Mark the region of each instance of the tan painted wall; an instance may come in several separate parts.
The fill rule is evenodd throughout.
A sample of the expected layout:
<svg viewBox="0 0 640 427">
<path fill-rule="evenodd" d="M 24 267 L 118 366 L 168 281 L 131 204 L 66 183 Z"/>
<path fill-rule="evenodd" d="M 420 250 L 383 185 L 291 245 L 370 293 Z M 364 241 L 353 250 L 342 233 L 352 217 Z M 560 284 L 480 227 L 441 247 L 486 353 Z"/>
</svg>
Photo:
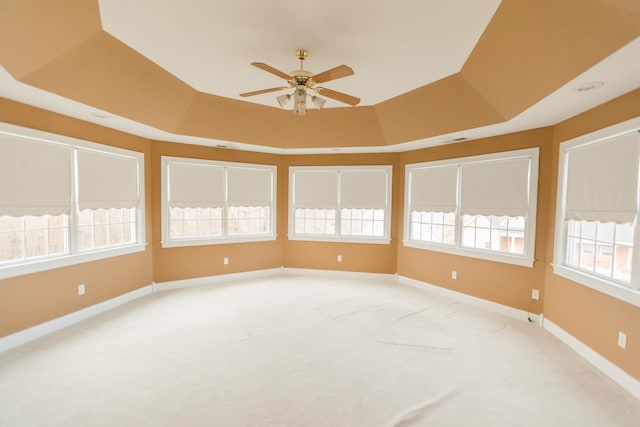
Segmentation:
<svg viewBox="0 0 640 427">
<path fill-rule="evenodd" d="M 549 174 L 551 167 L 551 127 L 535 130 L 419 150 L 400 154 L 402 170 L 399 188 L 404 188 L 404 166 L 408 164 L 535 147 L 540 147 L 539 167 L 538 208 L 536 230 L 535 264 L 533 268 L 524 267 L 406 247 L 400 244 L 398 248 L 398 274 L 523 310 L 527 310 L 531 301 L 531 289 L 540 289 L 540 300 L 530 305 L 532 312 L 541 313 L 544 302 L 544 269 L 547 248 L 546 244 L 548 223 Z M 398 233 L 402 233 L 403 219 L 400 217 Z M 457 271 L 457 280 L 451 279 L 451 270 Z M 404 194 L 399 194 L 401 206 L 404 202 Z"/>
<path fill-rule="evenodd" d="M 68 314 L 148 285 L 153 282 L 152 261 L 152 251 L 149 245 L 146 251 L 12 278 L 0 280 L 0 337 Z M 10 101 L 0 98 L 0 121 L 136 151 L 145 153 L 145 193 L 150 195 L 151 185 L 151 144 L 148 140 Z M 151 235 L 151 199 L 146 197 L 146 233 L 148 242 Z M 86 294 L 81 297 L 77 295 L 77 286 L 80 282 L 86 284 Z"/>
<path fill-rule="evenodd" d="M 285 241 L 283 266 L 293 268 L 299 268 L 380 273 L 391 274 L 396 273 L 396 252 L 398 239 L 397 228 L 397 222 L 400 215 L 399 195 L 399 171 L 398 154 L 363 154 L 284 156 L 283 164 L 286 169 L 285 173 L 288 177 L 288 167 L 297 166 L 324 166 L 393 165 L 391 232 L 391 241 L 390 245 L 380 244 L 367 244 L 297 241 Z M 287 226 L 286 217 L 288 213 L 288 183 L 283 192 L 285 205 L 281 213 L 285 216 L 283 233 L 287 232 Z M 342 263 L 337 262 L 337 255 L 342 255 L 343 259 Z"/>
<path fill-rule="evenodd" d="M 114 258 L 0 281 L 0 337 L 147 285 L 153 280 L 157 282 L 284 266 L 288 267 L 387 273 L 395 273 L 524 310 L 528 308 L 531 287 L 541 289 L 541 300 L 530 308 L 535 313 L 545 312 L 545 316 L 635 377 L 640 378 L 640 309 L 554 275 L 548 264 L 552 261 L 557 169 L 559 142 L 638 116 L 640 112 L 640 89 L 552 127 L 404 153 L 355 155 L 273 155 L 152 141 L 147 140 L 9 101 L 0 99 L 0 120 L 19 125 L 140 151 L 146 155 L 147 234 L 150 247 L 143 253 Z M 404 164 L 540 146 L 540 160 L 535 265 L 529 268 L 408 248 L 401 245 Z M 278 168 L 278 203 L 277 240 L 272 242 L 164 249 L 160 248 L 160 155 L 180 156 L 252 163 L 276 164 Z M 372 245 L 287 241 L 288 166 L 309 165 L 359 165 L 363 164 L 390 164 L 394 165 L 392 228 L 392 245 Z M 628 333 L 627 351 L 618 350 L 616 339 L 619 329 Z M 77 283 L 87 283 L 87 295 L 82 298 L 76 296 Z M 231 262 L 227 267 L 221 263 L 224 256 L 230 257 Z M 458 280 L 451 280 L 450 270 L 458 271 Z M 338 265 L 335 257 L 343 254 L 344 262 Z"/>
<path fill-rule="evenodd" d="M 553 259 L 553 227 L 556 211 L 557 183 L 559 144 L 564 141 L 640 116 L 640 89 L 556 125 L 554 131 L 551 181 L 548 239 L 548 259 L 545 278 L 546 283 L 545 316 L 566 331 L 621 368 L 640 381 L 640 307 L 634 306 L 553 274 L 553 269 L 549 264 Z M 627 332 L 627 349 L 623 350 L 617 346 L 618 331 Z"/>
<path fill-rule="evenodd" d="M 161 169 L 160 162 L 161 156 L 169 156 L 272 165 L 278 166 L 277 215 L 280 216 L 285 208 L 282 204 L 284 183 L 286 179 L 286 172 L 283 176 L 280 156 L 262 153 L 247 152 L 200 146 L 153 141 L 151 157 L 152 161 L 151 174 L 153 182 L 151 192 L 153 201 L 152 205 L 153 221 L 152 243 L 154 251 L 154 281 L 162 282 L 273 268 L 281 267 L 282 263 L 283 242 L 286 237 L 279 219 L 277 225 L 277 240 L 264 242 L 212 245 L 170 248 L 161 248 Z M 229 257 L 229 265 L 223 265 L 223 257 Z"/>
</svg>

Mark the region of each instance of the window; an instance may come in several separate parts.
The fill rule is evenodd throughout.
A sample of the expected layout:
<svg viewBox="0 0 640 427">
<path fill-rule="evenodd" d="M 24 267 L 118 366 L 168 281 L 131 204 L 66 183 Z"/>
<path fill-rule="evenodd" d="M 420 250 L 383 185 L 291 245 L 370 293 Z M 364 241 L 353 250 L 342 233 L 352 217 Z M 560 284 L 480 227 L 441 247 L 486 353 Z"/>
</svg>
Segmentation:
<svg viewBox="0 0 640 427">
<path fill-rule="evenodd" d="M 9 277 L 111 256 L 144 250 L 144 185 L 144 154 L 5 124 L 0 126 L 0 278 Z"/>
<path fill-rule="evenodd" d="M 290 167 L 289 239 L 298 240 L 347 241 L 389 244 L 390 240 L 391 166 L 346 166 L 342 167 Z"/>
<path fill-rule="evenodd" d="M 640 280 L 638 272 L 640 262 L 637 249 L 640 244 L 637 227 L 638 217 L 638 180 L 640 157 L 640 134 L 637 129 L 615 133 L 619 126 L 560 144 L 560 151 L 554 268 L 555 273 L 619 298 L 640 305 Z M 605 136 L 609 131 L 613 136 Z"/>
<path fill-rule="evenodd" d="M 535 230 L 537 183 L 538 149 L 528 149 L 508 152 L 406 165 L 405 208 L 405 245 L 413 247 L 529 266 L 533 265 Z"/>
<path fill-rule="evenodd" d="M 525 238 L 525 219 L 522 215 L 517 217 L 501 216 L 462 215 L 462 238 L 461 243 L 463 247 L 488 250 L 496 252 L 520 255 L 524 255 L 525 248 L 524 244 Z"/>
<path fill-rule="evenodd" d="M 235 242 L 269 240 L 275 239 L 276 166 L 272 166 L 223 162 L 162 156 L 162 199 L 163 247 L 199 245 Z"/>
<path fill-rule="evenodd" d="M 411 212 L 410 228 L 411 230 L 411 240 L 429 242 L 450 245 L 455 245 L 455 223 L 456 217 L 454 213 L 450 212 L 438 212 L 415 210 Z"/>
</svg>

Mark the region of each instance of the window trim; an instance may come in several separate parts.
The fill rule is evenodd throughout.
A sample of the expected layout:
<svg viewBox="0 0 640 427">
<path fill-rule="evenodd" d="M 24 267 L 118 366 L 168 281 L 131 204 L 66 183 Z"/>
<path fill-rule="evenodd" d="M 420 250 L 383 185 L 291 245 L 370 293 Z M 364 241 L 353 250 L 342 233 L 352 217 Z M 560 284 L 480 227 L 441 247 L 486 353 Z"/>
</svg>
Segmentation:
<svg viewBox="0 0 640 427">
<path fill-rule="evenodd" d="M 212 245 L 238 243 L 260 242 L 276 240 L 277 236 L 276 230 L 277 220 L 277 166 L 273 165 L 255 164 L 191 158 L 165 156 L 161 156 L 161 238 L 161 248 L 167 248 Z M 232 167 L 268 170 L 273 176 L 272 191 L 272 197 L 270 209 L 270 233 L 262 235 L 230 236 L 225 235 L 226 231 L 228 202 L 227 188 L 225 188 L 225 199 L 222 208 L 222 237 L 170 239 L 169 219 L 168 180 L 167 168 L 169 163 L 176 163 L 222 167 Z"/>
<path fill-rule="evenodd" d="M 558 177 L 557 182 L 556 209 L 554 240 L 554 253 L 552 265 L 554 274 L 633 305 L 640 308 L 640 289 L 625 286 L 595 275 L 565 265 L 566 225 L 564 219 L 566 203 L 565 191 L 567 180 L 567 152 L 578 147 L 614 138 L 631 132 L 640 128 L 640 116 L 636 118 L 559 143 Z M 640 226 L 637 214 L 634 235 L 634 250 L 635 266 L 632 258 L 632 277 L 640 277 Z"/>
<path fill-rule="evenodd" d="M 340 166 L 289 166 L 288 222 L 288 240 L 297 241 L 306 241 L 350 243 L 382 244 L 389 245 L 391 241 L 391 217 L 392 201 L 393 169 L 393 165 L 373 165 L 361 166 L 342 165 Z M 336 235 L 327 235 L 301 234 L 295 233 L 295 208 L 293 200 L 294 192 L 294 175 L 296 171 L 334 171 L 338 172 L 347 171 L 364 171 L 371 170 L 385 171 L 387 176 L 387 197 L 385 209 L 385 223 L 384 234 L 382 237 L 364 236 L 340 236 L 341 209 L 340 200 L 340 181 L 338 180 L 337 202 L 336 215 Z"/>
<path fill-rule="evenodd" d="M 146 240 L 145 185 L 145 162 L 144 153 L 79 139 L 67 136 L 0 122 L 0 133 L 5 135 L 42 142 L 63 145 L 135 158 L 138 162 L 138 184 L 139 204 L 136 210 L 136 243 L 79 251 L 75 244 L 77 240 L 77 217 L 79 213 L 77 203 L 77 193 L 75 188 L 77 170 L 74 165 L 72 180 L 74 188 L 73 193 L 73 204 L 69 218 L 69 253 L 61 255 L 26 260 L 0 267 L 0 279 L 4 279 L 98 260 L 145 251 L 147 244 Z"/>
<path fill-rule="evenodd" d="M 539 147 L 507 151 L 480 155 L 409 164 L 405 164 L 404 207 L 403 245 L 407 247 L 444 253 L 528 267 L 532 268 L 534 264 L 537 209 L 539 153 Z M 409 203 L 411 190 L 410 179 L 412 170 L 429 167 L 460 165 L 468 163 L 513 159 L 523 157 L 530 157 L 529 202 L 528 214 L 526 218 L 527 224 L 525 232 L 525 250 L 523 255 L 510 254 L 465 247 L 461 246 L 462 232 L 460 209 L 461 188 L 460 169 L 458 169 L 457 206 L 455 213 L 456 219 L 455 242 L 453 246 L 438 243 L 417 241 L 410 238 L 411 214 Z"/>
</svg>

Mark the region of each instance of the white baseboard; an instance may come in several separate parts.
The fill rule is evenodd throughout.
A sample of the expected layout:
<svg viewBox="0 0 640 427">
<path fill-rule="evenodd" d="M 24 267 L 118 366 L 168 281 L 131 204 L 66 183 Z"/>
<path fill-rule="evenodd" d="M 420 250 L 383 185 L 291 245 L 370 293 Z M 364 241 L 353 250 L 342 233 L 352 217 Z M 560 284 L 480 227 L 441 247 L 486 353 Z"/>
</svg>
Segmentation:
<svg viewBox="0 0 640 427">
<path fill-rule="evenodd" d="M 640 381 L 627 373 L 576 338 L 558 326 L 549 319 L 544 319 L 543 328 L 566 345 L 580 356 L 606 375 L 611 379 L 640 400 Z"/>
<path fill-rule="evenodd" d="M 153 283 L 153 292 L 157 292 L 184 288 L 210 284 L 227 282 L 237 280 L 265 277 L 282 274 L 284 268 L 276 268 L 252 271 L 226 274 L 173 281 L 157 283 Z"/>
<path fill-rule="evenodd" d="M 149 295 L 153 292 L 152 284 L 144 287 L 74 312 L 4 337 L 0 339 L 0 352 L 6 351 L 67 327 L 114 308 L 139 298 Z"/>
<path fill-rule="evenodd" d="M 530 318 L 532 323 L 538 326 L 542 326 L 544 316 L 532 313 L 530 314 L 523 310 L 518 309 L 452 290 L 403 276 L 398 276 L 398 282 L 407 285 L 431 292 L 482 308 L 492 312 L 522 321 L 526 321 Z"/>
<path fill-rule="evenodd" d="M 298 275 L 320 277 L 333 277 L 349 279 L 396 280 L 396 275 L 394 274 L 359 272 L 332 270 L 306 269 L 294 268 L 285 268 L 281 269 L 283 273 L 289 275 Z"/>
</svg>

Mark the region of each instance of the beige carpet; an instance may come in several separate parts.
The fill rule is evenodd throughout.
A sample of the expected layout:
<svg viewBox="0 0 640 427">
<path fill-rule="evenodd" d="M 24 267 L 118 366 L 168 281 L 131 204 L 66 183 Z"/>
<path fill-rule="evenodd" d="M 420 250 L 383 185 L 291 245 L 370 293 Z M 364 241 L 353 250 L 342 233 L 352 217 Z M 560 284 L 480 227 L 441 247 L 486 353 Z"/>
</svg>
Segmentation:
<svg viewBox="0 0 640 427">
<path fill-rule="evenodd" d="M 191 288 L 154 294 L 19 348 L 0 354 L 0 426 L 486 426 L 640 426 L 640 401 L 634 398 L 542 329 L 390 281 L 284 276 Z"/>
</svg>

